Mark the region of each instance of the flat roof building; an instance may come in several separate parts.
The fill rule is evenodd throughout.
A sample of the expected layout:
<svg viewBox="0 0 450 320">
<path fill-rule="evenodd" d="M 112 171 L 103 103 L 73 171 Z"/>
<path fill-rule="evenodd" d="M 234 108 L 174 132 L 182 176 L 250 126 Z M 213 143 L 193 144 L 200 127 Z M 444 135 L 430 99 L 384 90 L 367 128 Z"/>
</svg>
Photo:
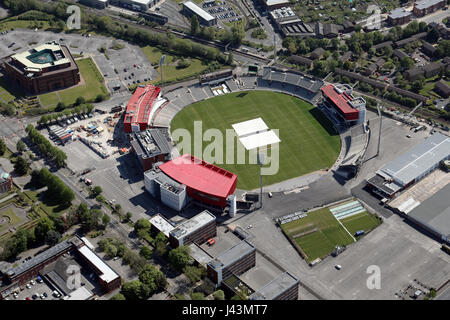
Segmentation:
<svg viewBox="0 0 450 320">
<path fill-rule="evenodd" d="M 207 210 L 205 210 L 190 219 L 183 222 L 175 228 L 169 232 L 169 242 L 171 247 L 175 248 L 179 246 L 186 245 L 193 243 L 200 244 L 206 241 L 211 238 L 216 236 L 217 233 L 216 228 L 216 217 L 211 213 Z"/>
<path fill-rule="evenodd" d="M 443 188 L 411 211 L 407 214 L 407 218 L 418 224 L 445 242 L 450 243 L 450 204 L 449 200 L 450 192 L 450 183 Z"/>
<path fill-rule="evenodd" d="M 155 1 L 153 0 L 109 0 L 109 4 L 120 6 L 124 8 L 129 9 L 136 11 L 147 11 L 153 5 Z"/>
<path fill-rule="evenodd" d="M 139 164 L 144 172 L 151 169 L 155 163 L 170 160 L 171 150 L 171 145 L 168 130 L 164 128 L 156 128 L 152 129 L 148 129 L 144 131 L 132 133 L 130 142 L 132 149 L 136 156 Z"/>
<path fill-rule="evenodd" d="M 268 11 L 280 8 L 289 6 L 290 4 L 289 0 L 263 0 L 264 3 Z"/>
<path fill-rule="evenodd" d="M 80 75 L 78 67 L 68 48 L 53 41 L 38 46 L 32 49 L 11 55 L 3 60 L 5 72 L 12 81 L 24 90 L 32 94 L 38 94 L 54 90 L 61 89 L 73 86 L 80 82 Z"/>
<path fill-rule="evenodd" d="M 408 11 L 404 8 L 396 8 L 390 12 L 388 16 L 388 20 L 391 25 L 399 25 L 407 23 L 411 21 L 412 13 L 411 11 Z"/>
<path fill-rule="evenodd" d="M 440 161 L 449 159 L 450 155 L 450 138 L 439 133 L 435 133 L 422 142 L 395 159 L 377 171 L 375 176 L 367 180 L 368 186 L 377 194 L 385 198 L 393 198 L 395 194 L 405 189 L 423 178 L 439 166 Z"/>
<path fill-rule="evenodd" d="M 182 3 L 183 8 L 183 12 L 188 16 L 191 17 L 194 15 L 196 15 L 200 23 L 207 26 L 212 26 L 217 24 L 217 18 L 213 16 L 195 4 L 194 2 L 190 1 L 186 1 Z"/>
<path fill-rule="evenodd" d="M 419 0 L 421 1 L 416 1 L 413 8 L 413 11 L 416 16 L 421 17 L 432 13 L 436 11 L 445 6 L 446 2 L 445 0 Z"/>
<path fill-rule="evenodd" d="M 256 265 L 256 248 L 245 239 L 225 251 L 207 264 L 207 275 L 210 280 L 218 286 L 225 280 L 231 276 L 234 275 L 238 276 Z"/>
<path fill-rule="evenodd" d="M 88 246 L 84 245 L 76 249 L 81 256 L 90 266 L 94 270 L 98 277 L 100 284 L 104 290 L 108 292 L 118 288 L 121 286 L 121 279 L 119 275 L 105 262 L 94 252 Z"/>
<path fill-rule="evenodd" d="M 108 0 L 79 0 L 79 3 L 85 5 L 97 8 L 98 9 L 105 9 L 108 5 Z"/>
<path fill-rule="evenodd" d="M 286 272 L 271 281 L 263 287 L 249 296 L 249 300 L 298 300 L 298 286 L 299 282 L 297 278 L 292 275 L 288 272 Z"/>
<path fill-rule="evenodd" d="M 162 232 L 168 239 L 170 233 L 175 227 L 166 219 L 160 214 L 158 214 L 149 219 L 149 221 L 151 224 L 152 228 L 156 228 L 157 232 Z"/>
</svg>

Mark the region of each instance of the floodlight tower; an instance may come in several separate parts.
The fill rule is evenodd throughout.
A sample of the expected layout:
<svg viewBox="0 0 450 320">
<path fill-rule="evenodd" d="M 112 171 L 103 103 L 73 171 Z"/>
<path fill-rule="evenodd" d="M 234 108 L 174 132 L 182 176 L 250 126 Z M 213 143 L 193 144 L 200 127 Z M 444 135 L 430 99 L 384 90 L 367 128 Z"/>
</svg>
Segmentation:
<svg viewBox="0 0 450 320">
<path fill-rule="evenodd" d="M 165 55 L 162 55 L 160 59 L 160 64 L 161 80 L 161 96 L 163 96 L 163 65 L 165 61 Z"/>
<path fill-rule="evenodd" d="M 262 192 L 263 188 L 262 177 L 262 168 L 265 162 L 265 159 L 264 154 L 259 152 L 260 150 L 260 148 L 258 148 L 258 150 L 257 161 L 260 167 L 260 210 L 262 207 Z"/>
<path fill-rule="evenodd" d="M 379 117 L 380 119 L 379 130 L 378 141 L 377 152 L 376 156 L 380 155 L 379 154 L 380 148 L 381 137 L 382 123 L 382 115 L 379 104 L 377 104 L 377 108 Z"/>
</svg>

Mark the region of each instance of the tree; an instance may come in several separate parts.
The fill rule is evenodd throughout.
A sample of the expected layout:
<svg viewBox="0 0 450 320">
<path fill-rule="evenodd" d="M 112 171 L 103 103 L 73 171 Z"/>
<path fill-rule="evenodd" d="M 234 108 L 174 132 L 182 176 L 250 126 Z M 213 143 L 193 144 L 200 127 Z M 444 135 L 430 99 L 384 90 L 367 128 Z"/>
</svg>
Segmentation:
<svg viewBox="0 0 450 320">
<path fill-rule="evenodd" d="M 192 300 L 205 300 L 205 297 L 203 293 L 199 292 L 192 292 L 190 296 Z"/>
<path fill-rule="evenodd" d="M 125 216 L 125 222 L 126 222 L 130 221 L 132 217 L 132 213 L 131 212 L 127 212 Z"/>
<path fill-rule="evenodd" d="M 110 219 L 111 220 L 109 216 L 105 213 L 102 218 L 102 222 L 105 228 L 106 228 L 106 226 L 110 223 Z"/>
<path fill-rule="evenodd" d="M 39 221 L 34 230 L 36 241 L 40 242 L 45 240 L 48 232 L 52 230 L 54 230 L 54 223 L 47 217 L 42 217 Z"/>
<path fill-rule="evenodd" d="M 61 237 L 61 234 L 58 232 L 54 230 L 50 230 L 46 235 L 45 239 L 46 243 L 52 246 L 56 244 L 60 241 Z"/>
<path fill-rule="evenodd" d="M 165 243 L 167 242 L 167 238 L 164 233 L 160 232 L 156 235 L 155 239 L 155 243 L 156 243 L 160 242 Z"/>
<path fill-rule="evenodd" d="M 196 15 L 193 15 L 191 21 L 191 34 L 196 35 L 198 33 L 199 29 L 199 24 L 198 19 Z"/>
<path fill-rule="evenodd" d="M 3 156 L 6 151 L 6 145 L 3 139 L 0 139 L 0 156 Z"/>
<path fill-rule="evenodd" d="M 216 301 L 217 300 L 225 300 L 225 295 L 223 290 L 218 290 L 213 293 L 213 296 Z"/>
<path fill-rule="evenodd" d="M 412 88 L 414 92 L 419 92 L 423 87 L 425 82 L 423 77 L 420 78 L 422 79 L 419 79 L 413 82 L 412 84 Z"/>
<path fill-rule="evenodd" d="M 406 69 L 409 69 L 413 67 L 414 65 L 414 61 L 409 57 L 405 57 L 400 60 L 401 66 L 402 67 Z"/>
<path fill-rule="evenodd" d="M 183 270 L 183 272 L 190 281 L 192 283 L 196 283 L 201 280 L 203 274 L 202 269 L 192 266 L 187 265 Z"/>
<path fill-rule="evenodd" d="M 137 220 L 135 224 L 134 225 L 134 232 L 137 233 L 138 233 L 143 230 L 146 232 L 150 232 L 151 224 L 147 219 L 142 219 L 144 218 Z"/>
<path fill-rule="evenodd" d="M 140 251 L 140 255 L 147 259 L 147 260 L 151 259 L 152 255 L 152 250 L 147 246 L 143 246 Z"/>
<path fill-rule="evenodd" d="M 180 271 L 189 263 L 190 259 L 190 248 L 186 246 L 180 246 L 170 251 L 169 254 L 168 258 L 171 265 L 176 269 Z"/>
<path fill-rule="evenodd" d="M 110 298 L 110 300 L 126 300 L 124 295 L 120 293 L 117 294 Z"/>
<path fill-rule="evenodd" d="M 84 104 L 86 103 L 84 102 L 86 102 L 84 97 L 81 96 L 77 98 L 75 104 L 77 106 Z"/>
<path fill-rule="evenodd" d="M 95 197 L 101 194 L 103 190 L 102 189 L 100 186 L 96 186 L 92 188 L 92 193 L 93 197 Z"/>
<path fill-rule="evenodd" d="M 168 250 L 167 247 L 166 243 L 161 242 L 157 242 L 156 241 L 155 250 L 158 256 L 164 257 L 167 253 Z"/>
<path fill-rule="evenodd" d="M 26 150 L 26 146 L 24 142 L 21 140 L 19 140 L 16 145 L 16 147 L 17 151 L 21 153 L 25 151 Z"/>
<path fill-rule="evenodd" d="M 16 161 L 14 165 L 14 171 L 20 175 L 23 175 L 27 173 L 29 168 L 29 164 L 28 163 L 24 158 L 19 156 Z"/>
<path fill-rule="evenodd" d="M 138 280 L 134 280 L 123 284 L 121 291 L 122 295 L 127 299 L 125 300 L 140 300 L 141 298 L 141 282 Z"/>
<path fill-rule="evenodd" d="M 56 105 L 55 111 L 60 112 L 58 111 L 62 111 L 66 109 L 66 105 L 62 102 L 58 102 L 57 107 Z"/>
<path fill-rule="evenodd" d="M 112 244 L 108 244 L 105 250 L 105 253 L 111 258 L 113 258 L 117 256 L 118 252 L 118 251 L 117 247 Z"/>
<path fill-rule="evenodd" d="M 153 265 L 151 264 L 147 264 L 144 268 L 139 274 L 139 279 L 141 283 L 147 286 L 150 292 L 148 293 L 152 294 L 156 291 L 164 289 L 167 285 L 167 281 L 165 275 Z"/>
</svg>

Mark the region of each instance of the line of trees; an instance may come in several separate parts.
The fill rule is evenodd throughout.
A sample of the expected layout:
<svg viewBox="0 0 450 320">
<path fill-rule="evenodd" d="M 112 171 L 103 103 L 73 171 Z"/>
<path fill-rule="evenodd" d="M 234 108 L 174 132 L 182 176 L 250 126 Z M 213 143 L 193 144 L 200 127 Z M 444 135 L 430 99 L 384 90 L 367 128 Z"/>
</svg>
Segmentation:
<svg viewBox="0 0 450 320">
<path fill-rule="evenodd" d="M 55 163 L 58 168 L 65 167 L 65 162 L 67 158 L 67 154 L 55 146 L 52 145 L 49 140 L 39 133 L 39 132 L 33 125 L 29 124 L 25 129 L 30 139 L 33 143 L 37 145 L 41 153 L 45 155 L 50 157 Z"/>
<path fill-rule="evenodd" d="M 48 187 L 47 194 L 51 199 L 56 201 L 63 205 L 70 205 L 73 200 L 74 200 L 75 196 L 73 192 L 70 188 L 66 186 L 62 180 L 53 174 L 46 168 L 42 168 L 39 172 L 39 179 L 42 184 Z"/>
</svg>

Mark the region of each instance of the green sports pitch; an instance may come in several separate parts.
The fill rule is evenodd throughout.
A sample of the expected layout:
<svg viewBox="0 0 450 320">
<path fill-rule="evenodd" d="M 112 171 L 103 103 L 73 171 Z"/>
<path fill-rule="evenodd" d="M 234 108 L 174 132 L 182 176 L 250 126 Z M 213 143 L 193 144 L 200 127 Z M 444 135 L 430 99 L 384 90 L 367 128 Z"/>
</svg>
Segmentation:
<svg viewBox="0 0 450 320">
<path fill-rule="evenodd" d="M 330 122 L 320 111 L 312 105 L 300 99 L 285 94 L 268 91 L 254 91 L 231 93 L 195 103 L 181 110 L 174 118 L 171 123 L 171 133 L 180 128 L 187 129 L 194 137 L 194 121 L 202 121 L 202 128 L 203 132 L 210 128 L 216 128 L 222 132 L 224 138 L 223 151 L 225 160 L 226 156 L 226 136 L 225 131 L 232 128 L 232 124 L 261 117 L 270 129 L 279 129 L 279 137 L 281 141 L 279 145 L 279 169 L 276 174 L 263 176 L 263 185 L 269 185 L 319 170 L 331 167 L 339 155 L 340 149 L 340 138 Z M 259 166 L 255 164 L 249 164 L 247 152 L 245 164 L 229 164 L 224 161 L 215 164 L 238 175 L 238 188 L 245 190 L 251 190 L 259 187 Z M 202 150 L 209 145 L 211 141 L 203 141 Z M 235 142 L 234 151 L 235 160 L 237 147 Z M 185 150 L 179 150 L 183 153 L 189 153 Z"/>
</svg>

